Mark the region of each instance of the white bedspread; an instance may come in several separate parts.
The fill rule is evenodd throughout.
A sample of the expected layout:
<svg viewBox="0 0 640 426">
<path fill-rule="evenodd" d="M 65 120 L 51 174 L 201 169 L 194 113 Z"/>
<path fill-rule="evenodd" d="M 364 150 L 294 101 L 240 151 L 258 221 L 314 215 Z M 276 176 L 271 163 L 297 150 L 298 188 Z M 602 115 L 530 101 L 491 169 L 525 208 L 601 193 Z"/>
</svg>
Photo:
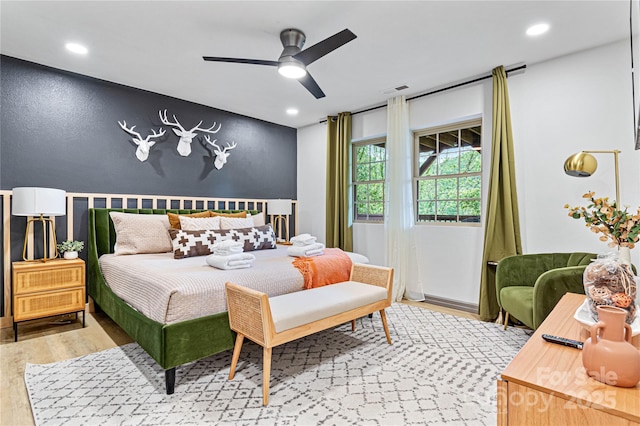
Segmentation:
<svg viewBox="0 0 640 426">
<path fill-rule="evenodd" d="M 226 311 L 225 283 L 229 281 L 264 292 L 270 297 L 302 290 L 304 283 L 302 275 L 292 264 L 293 258 L 287 255 L 286 247 L 279 246 L 275 249 L 252 251 L 256 258 L 251 268 L 236 270 L 220 270 L 207 265 L 205 256 L 175 260 L 172 253 L 128 255 L 116 256 L 112 254 L 103 255 L 99 260 L 100 266 L 106 281 L 115 294 L 147 317 L 158 322 L 169 324 Z"/>
</svg>

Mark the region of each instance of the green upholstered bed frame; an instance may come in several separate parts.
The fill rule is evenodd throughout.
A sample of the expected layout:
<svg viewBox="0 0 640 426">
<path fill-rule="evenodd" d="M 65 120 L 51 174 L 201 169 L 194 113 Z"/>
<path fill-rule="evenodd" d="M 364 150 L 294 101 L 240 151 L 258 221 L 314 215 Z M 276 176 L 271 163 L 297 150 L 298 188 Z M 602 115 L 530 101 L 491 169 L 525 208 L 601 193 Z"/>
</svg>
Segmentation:
<svg viewBox="0 0 640 426">
<path fill-rule="evenodd" d="M 235 335 L 230 329 L 227 312 L 212 315 L 173 324 L 163 324 L 147 318 L 114 294 L 106 284 L 98 262 L 100 255 L 114 252 L 115 236 L 114 226 L 109 215 L 110 211 L 140 214 L 159 214 L 164 215 L 169 212 L 179 214 L 197 213 L 204 210 L 145 209 L 89 208 L 87 287 L 88 294 L 96 304 L 153 358 L 165 371 L 165 377 L 167 394 L 173 394 L 175 383 L 175 367 L 233 348 Z M 217 212 L 234 213 L 242 210 L 211 210 Z M 260 211 L 246 210 L 252 214 L 256 214 Z"/>
</svg>

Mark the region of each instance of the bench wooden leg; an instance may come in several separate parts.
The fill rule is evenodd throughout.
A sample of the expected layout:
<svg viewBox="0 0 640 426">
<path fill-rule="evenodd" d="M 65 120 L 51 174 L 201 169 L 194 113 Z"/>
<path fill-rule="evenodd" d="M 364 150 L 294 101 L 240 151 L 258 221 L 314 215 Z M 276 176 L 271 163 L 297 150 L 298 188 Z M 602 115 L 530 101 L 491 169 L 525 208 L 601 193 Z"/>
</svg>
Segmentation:
<svg viewBox="0 0 640 426">
<path fill-rule="evenodd" d="M 235 371 L 241 350 L 244 338 L 244 335 L 237 333 L 236 341 L 235 343 L 230 370 L 229 375 L 229 380 L 232 380 L 234 377 Z"/>
<path fill-rule="evenodd" d="M 380 313 L 384 329 L 388 343 L 388 344 L 392 344 L 392 343 L 388 326 L 386 316 L 384 309 L 383 309 L 379 311 Z"/>
<path fill-rule="evenodd" d="M 263 347 L 263 404 L 264 406 L 268 405 L 269 388 L 270 380 L 271 361 L 272 353 L 272 348 Z"/>
<path fill-rule="evenodd" d="M 356 321 L 355 319 L 351 321 L 352 328 L 352 332 L 355 332 L 356 326 Z"/>
</svg>

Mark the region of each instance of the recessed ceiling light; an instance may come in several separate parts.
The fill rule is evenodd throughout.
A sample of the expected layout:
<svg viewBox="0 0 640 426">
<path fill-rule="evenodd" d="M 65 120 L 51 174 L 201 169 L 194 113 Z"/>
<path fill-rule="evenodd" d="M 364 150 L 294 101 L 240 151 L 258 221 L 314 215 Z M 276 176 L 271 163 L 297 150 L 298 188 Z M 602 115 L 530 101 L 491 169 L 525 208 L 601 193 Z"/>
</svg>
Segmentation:
<svg viewBox="0 0 640 426">
<path fill-rule="evenodd" d="M 540 23 L 530 27 L 526 30 L 526 34 L 530 36 L 537 36 L 542 34 L 548 31 L 549 29 L 549 25 L 545 23 Z"/>
<path fill-rule="evenodd" d="M 294 108 L 288 108 L 286 111 L 287 114 L 290 115 L 297 115 L 299 113 L 298 109 Z"/>
<path fill-rule="evenodd" d="M 86 54 L 88 53 L 88 49 L 84 46 L 76 43 L 67 43 L 65 46 L 67 50 L 68 50 L 74 53 L 81 54 Z"/>
</svg>

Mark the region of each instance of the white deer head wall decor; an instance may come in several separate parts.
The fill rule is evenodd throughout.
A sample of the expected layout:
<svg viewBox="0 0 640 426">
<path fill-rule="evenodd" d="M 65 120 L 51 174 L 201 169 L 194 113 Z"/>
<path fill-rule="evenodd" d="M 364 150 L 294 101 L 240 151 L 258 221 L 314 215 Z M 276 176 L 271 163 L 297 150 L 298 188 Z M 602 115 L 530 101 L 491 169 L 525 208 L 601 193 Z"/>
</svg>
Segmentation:
<svg viewBox="0 0 640 426">
<path fill-rule="evenodd" d="M 135 125 L 130 128 L 127 128 L 126 121 L 121 122 L 117 121 L 121 128 L 128 133 L 133 136 L 132 140 L 137 146 L 136 152 L 136 156 L 139 161 L 143 162 L 147 160 L 151 147 L 155 145 L 156 141 L 150 141 L 151 138 L 157 138 L 162 136 L 166 133 L 161 127 L 159 133 L 152 129 L 153 134 L 149 135 L 143 139 L 138 132 L 134 131 Z"/>
<path fill-rule="evenodd" d="M 170 122 L 167 118 L 167 109 L 163 111 L 159 111 L 160 118 L 163 124 L 174 127 L 172 129 L 176 135 L 180 138 L 178 143 L 177 150 L 181 156 L 188 156 L 191 152 L 191 145 L 193 138 L 197 135 L 196 131 L 199 131 L 209 133 L 217 133 L 221 127 L 221 123 L 216 130 L 213 130 L 217 123 L 216 122 L 209 128 L 202 128 L 198 127 L 202 124 L 202 120 L 194 127 L 190 130 L 186 130 L 178 121 L 175 115 L 173 115 L 174 122 Z"/>
<path fill-rule="evenodd" d="M 208 135 L 203 136 L 207 142 L 214 147 L 214 153 L 217 155 L 214 161 L 214 165 L 219 171 L 227 161 L 228 156 L 231 154 L 226 151 L 233 149 L 238 145 L 234 142 L 231 144 L 227 144 L 226 148 L 222 149 L 214 142 L 218 141 L 216 140 L 211 141 Z"/>
</svg>

